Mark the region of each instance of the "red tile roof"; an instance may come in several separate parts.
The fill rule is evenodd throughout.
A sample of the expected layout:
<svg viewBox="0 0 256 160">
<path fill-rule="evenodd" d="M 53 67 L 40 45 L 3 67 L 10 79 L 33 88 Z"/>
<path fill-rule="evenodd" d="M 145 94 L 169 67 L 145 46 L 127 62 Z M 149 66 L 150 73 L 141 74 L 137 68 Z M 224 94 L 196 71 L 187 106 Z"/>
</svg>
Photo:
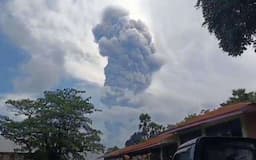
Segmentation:
<svg viewBox="0 0 256 160">
<path fill-rule="evenodd" d="M 175 136 L 171 134 L 164 133 L 156 137 L 150 139 L 146 141 L 135 145 L 129 146 L 125 148 L 109 153 L 104 156 L 105 158 L 110 157 L 117 157 L 121 155 L 125 155 L 133 152 L 140 151 L 150 148 L 155 147 L 164 143 L 172 141 L 174 142 L 175 140 Z"/>
<path fill-rule="evenodd" d="M 203 124 L 230 117 L 241 114 L 252 109 L 254 111 L 256 111 L 256 104 L 254 103 L 249 103 L 245 102 L 243 103 L 239 103 L 228 105 L 224 107 L 221 107 L 217 109 L 191 119 L 185 122 L 181 123 L 174 128 L 156 137 L 150 139 L 142 143 L 130 146 L 113 152 L 109 153 L 104 156 L 105 158 L 110 157 L 118 157 L 118 156 L 127 154 L 140 151 L 154 147 L 155 147 L 162 144 L 172 140 L 173 141 L 177 140 L 176 139 L 175 132 L 190 128 L 199 126 Z"/>
<path fill-rule="evenodd" d="M 238 103 L 225 106 L 206 113 L 203 115 L 202 115 L 192 118 L 189 120 L 185 122 L 179 124 L 174 128 L 169 131 L 169 132 L 174 133 L 172 132 L 180 131 L 184 129 L 195 127 L 203 124 L 219 120 L 241 114 L 245 111 L 252 108 L 256 109 L 256 104 L 247 102 L 240 102 L 242 103 Z"/>
</svg>

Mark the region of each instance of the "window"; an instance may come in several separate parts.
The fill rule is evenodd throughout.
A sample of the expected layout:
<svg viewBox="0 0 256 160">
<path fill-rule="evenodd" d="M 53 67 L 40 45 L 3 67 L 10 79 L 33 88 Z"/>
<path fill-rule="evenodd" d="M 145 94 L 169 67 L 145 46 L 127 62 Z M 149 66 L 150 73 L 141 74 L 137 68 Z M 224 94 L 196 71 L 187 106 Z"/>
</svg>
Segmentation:
<svg viewBox="0 0 256 160">
<path fill-rule="evenodd" d="M 170 160 L 170 157 L 172 157 L 177 149 L 177 144 L 168 144 L 170 145 L 163 146 L 163 160 Z"/>
<path fill-rule="evenodd" d="M 202 160 L 255 160 L 255 150 L 254 146 L 247 144 L 235 144 L 229 143 L 231 144 L 224 143 L 220 143 L 222 144 L 218 144 L 210 145 L 206 146 L 204 154 Z"/>
<path fill-rule="evenodd" d="M 201 136 L 201 130 L 195 130 L 193 131 L 192 131 L 182 134 L 178 137 L 180 137 L 181 144 L 182 143 L 186 142 L 190 140 Z"/>
<path fill-rule="evenodd" d="M 193 160 L 193 157 L 194 155 L 192 146 L 190 146 L 188 147 L 180 149 L 176 154 L 175 153 L 174 160 Z"/>
<path fill-rule="evenodd" d="M 206 128 L 206 135 L 209 136 L 237 136 L 241 137 L 242 135 L 241 124 L 240 119 L 238 119 L 228 122 L 220 124 L 210 127 Z"/>
</svg>

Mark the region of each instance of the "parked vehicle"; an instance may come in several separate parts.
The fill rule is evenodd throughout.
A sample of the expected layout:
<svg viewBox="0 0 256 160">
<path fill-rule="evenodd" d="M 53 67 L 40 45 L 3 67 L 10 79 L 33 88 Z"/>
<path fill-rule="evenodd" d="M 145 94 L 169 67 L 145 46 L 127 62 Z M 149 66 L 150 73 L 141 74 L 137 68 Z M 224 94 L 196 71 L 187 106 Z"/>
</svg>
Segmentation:
<svg viewBox="0 0 256 160">
<path fill-rule="evenodd" d="M 172 160 L 256 160 L 256 139 L 246 138 L 224 137 L 201 137 L 189 141 L 185 143 L 178 147 L 178 149 L 174 155 Z"/>
</svg>

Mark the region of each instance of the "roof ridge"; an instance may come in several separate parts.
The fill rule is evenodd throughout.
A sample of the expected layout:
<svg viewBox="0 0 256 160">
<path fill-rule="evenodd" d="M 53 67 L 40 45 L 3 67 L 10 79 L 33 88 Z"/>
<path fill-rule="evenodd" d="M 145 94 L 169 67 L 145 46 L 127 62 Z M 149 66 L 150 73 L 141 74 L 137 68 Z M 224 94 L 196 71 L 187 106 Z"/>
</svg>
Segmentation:
<svg viewBox="0 0 256 160">
<path fill-rule="evenodd" d="M 223 106 L 221 106 L 206 113 L 201 115 L 199 115 L 190 119 L 189 120 L 178 125 L 172 129 L 167 132 L 172 133 L 172 130 L 176 130 L 177 128 L 184 127 L 184 126 L 192 124 L 205 119 L 209 118 L 213 118 L 214 116 L 218 116 L 224 114 L 226 114 L 230 112 L 235 112 L 233 111 L 239 110 L 247 106 L 252 104 L 256 104 L 256 103 L 248 102 L 238 102 L 240 103 L 235 103 Z M 216 113 L 220 112 L 222 111 L 224 113 L 218 114 Z M 210 117 L 207 117 L 208 116 Z"/>
<path fill-rule="evenodd" d="M 106 154 L 106 155 L 103 156 L 106 157 L 117 156 L 121 154 L 126 154 L 137 150 L 138 151 L 145 149 L 145 148 L 150 146 L 151 147 L 159 144 L 164 140 L 172 137 L 176 135 L 172 133 L 176 132 L 174 131 L 176 130 L 186 126 L 193 125 L 191 124 L 197 123 L 206 119 L 210 119 L 214 118 L 235 112 L 239 111 L 239 110 L 243 111 L 247 106 L 254 104 L 256 105 L 256 103 L 250 102 L 238 102 L 240 103 L 235 103 L 227 105 L 221 107 L 221 106 L 204 114 L 198 116 L 181 125 L 175 127 L 162 133 L 155 137 L 150 138 L 147 140 L 140 143 L 136 144 L 126 147 L 120 149 Z"/>
</svg>

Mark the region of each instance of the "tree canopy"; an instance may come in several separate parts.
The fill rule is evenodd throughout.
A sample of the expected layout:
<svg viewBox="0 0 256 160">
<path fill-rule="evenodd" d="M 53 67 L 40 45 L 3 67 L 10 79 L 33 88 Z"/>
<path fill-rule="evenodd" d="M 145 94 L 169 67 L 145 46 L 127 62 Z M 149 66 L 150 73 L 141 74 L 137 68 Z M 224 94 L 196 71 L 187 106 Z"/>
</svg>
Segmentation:
<svg viewBox="0 0 256 160">
<path fill-rule="evenodd" d="M 88 152 L 99 152 L 103 151 L 103 146 L 100 142 L 101 138 L 100 139 L 101 132 L 93 128 L 92 121 L 88 116 L 98 110 L 94 106 L 90 101 L 90 98 L 83 98 L 82 95 L 86 92 L 73 89 L 63 89 L 65 90 L 45 91 L 43 97 L 35 100 L 26 99 L 18 100 L 9 100 L 6 102 L 15 114 L 17 116 L 22 117 L 21 120 L 13 119 L 6 116 L 1 116 L 0 125 L 0 131 L 2 136 L 12 141 L 20 146 L 18 150 L 27 153 L 35 159 L 54 160 L 68 160 L 70 159 L 83 160 Z"/>
<path fill-rule="evenodd" d="M 106 149 L 106 153 L 109 153 L 114 151 L 119 150 L 119 147 L 115 146 L 111 147 Z"/>
<path fill-rule="evenodd" d="M 176 124 L 177 125 L 183 124 L 184 123 L 192 119 L 205 114 L 211 111 L 208 109 L 203 109 L 199 112 L 201 113 L 191 113 L 186 116 L 185 117 L 182 121 Z"/>
<path fill-rule="evenodd" d="M 219 41 L 219 46 L 231 56 L 239 56 L 245 52 L 247 46 L 253 45 L 256 53 L 256 41 L 255 37 L 256 31 L 256 0 L 198 0 L 196 7 L 202 8 L 204 20 L 203 25 L 207 26 L 210 33 L 214 33 Z"/>
<path fill-rule="evenodd" d="M 239 89 L 233 89 L 232 92 L 232 96 L 230 97 L 224 102 L 220 104 L 221 107 L 225 107 L 227 105 L 242 102 L 252 102 L 256 103 L 256 92 L 246 92 L 246 89 L 241 88 Z M 186 116 L 182 121 L 177 124 L 178 125 L 186 122 L 196 117 L 203 115 L 207 113 L 212 110 L 207 109 L 203 109 L 199 112 L 201 113 L 191 113 Z"/>
<path fill-rule="evenodd" d="M 233 90 L 232 91 L 232 95 L 227 101 L 220 104 L 222 106 L 224 106 L 230 104 L 241 102 L 256 102 L 256 92 L 246 92 L 246 89 L 235 89 Z"/>
<path fill-rule="evenodd" d="M 132 134 L 132 136 L 125 142 L 125 146 L 128 146 L 140 143 L 148 139 L 158 135 L 166 129 L 164 126 L 152 121 L 150 115 L 146 113 L 141 113 L 139 117 L 140 122 L 138 127 L 138 131 Z"/>
</svg>

